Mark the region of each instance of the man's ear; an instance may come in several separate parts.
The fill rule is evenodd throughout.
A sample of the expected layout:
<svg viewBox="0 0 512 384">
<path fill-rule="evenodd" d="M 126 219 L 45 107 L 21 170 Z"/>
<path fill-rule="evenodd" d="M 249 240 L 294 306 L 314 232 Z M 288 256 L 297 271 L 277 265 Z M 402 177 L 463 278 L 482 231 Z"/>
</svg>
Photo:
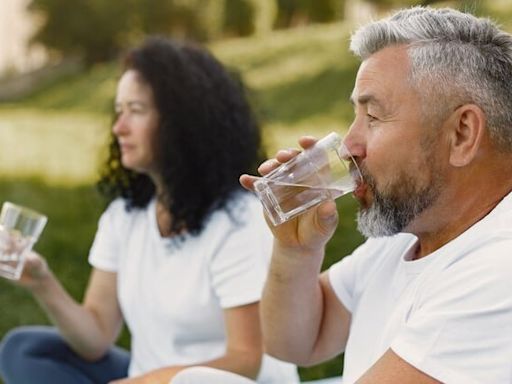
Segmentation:
<svg viewBox="0 0 512 384">
<path fill-rule="evenodd" d="M 456 167 L 462 167 L 468 165 L 475 158 L 480 147 L 486 130 L 486 117 L 484 112 L 479 106 L 472 104 L 464 104 L 456 109 L 449 118 L 450 130 L 450 155 L 449 160 L 452 165 Z"/>
</svg>

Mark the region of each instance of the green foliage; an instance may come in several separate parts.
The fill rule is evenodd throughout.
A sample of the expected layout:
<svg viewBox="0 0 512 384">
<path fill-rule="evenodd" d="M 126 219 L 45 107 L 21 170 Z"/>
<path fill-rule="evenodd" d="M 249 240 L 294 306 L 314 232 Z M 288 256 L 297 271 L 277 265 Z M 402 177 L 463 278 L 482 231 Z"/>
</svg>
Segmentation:
<svg viewBox="0 0 512 384">
<path fill-rule="evenodd" d="M 100 62 L 111 58 L 118 48 L 120 37 L 130 21 L 128 12 L 131 7 L 122 7 L 119 1 L 87 0 L 76 0 L 72 1 L 62 0 L 31 0 L 30 9 L 43 14 L 46 20 L 43 26 L 33 38 L 49 47 L 69 55 L 76 55 L 83 56 L 88 63 Z"/>
<path fill-rule="evenodd" d="M 323 22 L 332 21 L 342 16 L 345 0 L 301 0 L 296 3 L 285 0 L 105 0 L 30 0 L 29 9 L 41 15 L 44 21 L 41 27 L 33 39 L 58 53 L 83 57 L 88 65 L 112 59 L 123 49 L 134 44 L 147 34 L 157 34 L 179 36 L 201 41 L 209 41 L 226 35 L 243 36 L 268 33 L 274 28 L 279 13 L 281 20 L 298 16 L 309 22 Z M 294 24 L 289 20 L 280 25 L 287 27 Z"/>
<path fill-rule="evenodd" d="M 473 10 L 479 7 L 481 2 L 486 2 L 486 0 L 477 0 L 479 1 L 471 0 L 405 0 L 364 0 L 365 2 L 373 4 L 380 10 L 387 10 L 393 8 L 406 7 L 417 6 L 415 5 L 427 6 L 431 5 L 433 6 L 440 5 L 444 5 L 454 7 L 460 9 Z"/>
<path fill-rule="evenodd" d="M 251 18 L 253 17 L 253 11 L 249 2 L 248 1 L 232 0 L 226 0 L 226 4 L 225 25 L 227 32 L 231 35 L 246 36 L 250 35 L 253 31 L 253 26 L 251 22 Z"/>
<path fill-rule="evenodd" d="M 317 22 L 321 23 L 326 22 L 330 22 L 343 19 L 346 0 L 278 0 L 279 11 L 278 20 L 278 26 L 286 28 L 298 24 L 313 22 Z"/>
<path fill-rule="evenodd" d="M 36 249 L 46 256 L 56 274 L 75 298 L 81 299 L 90 269 L 87 262 L 87 255 L 103 204 L 92 186 L 98 165 L 96 158 L 101 159 L 109 124 L 109 110 L 119 69 L 117 64 L 94 65 L 82 75 L 65 78 L 15 104 L 0 106 L 0 142 L 5 143 L 0 154 L 0 201 L 10 200 L 33 207 L 49 215 L 49 222 Z M 352 110 L 347 101 L 353 83 L 357 62 L 347 55 L 346 39 L 349 29 L 340 23 L 275 32 L 268 36 L 227 40 L 210 45 L 211 51 L 225 63 L 239 71 L 251 89 L 255 104 L 260 106 L 265 139 L 272 154 L 276 148 L 296 146 L 297 137 L 303 134 L 323 135 L 331 130 L 343 131 L 352 117 Z M 0 302 L 6 309 L 0 319 L 0 338 L 8 329 L 21 324 L 48 324 L 47 319 L 33 300 L 26 292 L 0 280 Z M 351 251 L 362 239 L 355 229 L 356 202 L 348 196 L 337 200 L 341 219 L 338 229 L 328 246 L 324 269 Z M 340 356 L 328 362 L 314 367 L 300 369 L 303 380 L 339 375 L 342 367 Z M 129 346 L 129 337 L 125 331 L 119 343 L 124 346 Z M 61 173 L 54 174 L 50 170 L 56 165 L 63 167 Z M 46 181 L 34 180 L 29 176 L 38 176 Z M 17 143 L 24 143 L 21 150 Z"/>
<path fill-rule="evenodd" d="M 309 7 L 308 6 L 311 17 L 314 22 L 327 22 L 342 18 L 345 4 L 345 0 L 310 0 Z"/>
<path fill-rule="evenodd" d="M 0 105 L 0 203 L 7 200 L 30 206 L 49 215 L 49 223 L 35 249 L 47 257 L 49 264 L 64 285 L 77 300 L 82 298 L 90 269 L 86 258 L 96 229 L 97 221 L 104 205 L 92 186 L 108 133 L 110 108 L 119 72 L 118 64 L 94 65 L 85 73 L 64 78 L 16 104 Z M 263 122 L 264 136 L 271 153 L 278 148 L 296 146 L 296 138 L 303 134 L 321 136 L 332 130 L 343 132 L 351 121 L 353 112 L 348 100 L 358 64 L 348 53 L 347 42 L 351 26 L 339 23 L 274 32 L 269 35 L 223 41 L 209 45 L 213 52 L 223 62 L 238 70 L 248 85 Z M 0 304 L 2 308 L 0 319 L 0 337 L 13 327 L 24 324 L 49 324 L 45 315 L 26 292 L 0 279 Z M 327 247 L 327 255 L 322 268 L 326 268 L 354 249 L 363 239 L 355 228 L 356 201 L 347 196 L 337 200 L 341 222 Z M 301 379 L 308 380 L 339 375 L 342 367 L 342 355 L 315 367 L 300 369 Z M 509 24 L 512 11 L 508 0 L 494 0 L 478 10 Z M 139 33 L 150 27 L 142 22 L 161 15 L 151 16 L 156 0 L 145 0 L 149 5 L 138 10 L 149 13 L 132 20 Z M 62 1 L 63 9 L 71 13 L 83 6 L 84 0 Z M 286 4 L 303 6 L 308 2 L 279 0 L 280 13 Z M 122 346 L 129 347 L 129 337 L 125 330 L 119 342 Z M 181 0 L 184 15 L 189 2 Z M 166 25 L 163 15 L 159 22 Z M 130 39 L 138 38 L 136 33 Z"/>
<path fill-rule="evenodd" d="M 206 4 L 214 4 L 217 0 L 78 0 L 71 1 L 65 0 L 32 0 L 29 9 L 44 15 L 45 22 L 33 39 L 66 55 L 77 55 L 83 57 L 88 64 L 103 62 L 116 56 L 120 50 L 134 43 L 146 34 L 175 34 L 198 39 L 205 39 L 207 27 L 203 27 L 204 20 L 199 17 Z"/>
<path fill-rule="evenodd" d="M 259 35 L 268 33 L 272 30 L 277 16 L 277 5 L 276 0 L 248 0 L 253 11 L 252 24 L 254 33 Z"/>
</svg>

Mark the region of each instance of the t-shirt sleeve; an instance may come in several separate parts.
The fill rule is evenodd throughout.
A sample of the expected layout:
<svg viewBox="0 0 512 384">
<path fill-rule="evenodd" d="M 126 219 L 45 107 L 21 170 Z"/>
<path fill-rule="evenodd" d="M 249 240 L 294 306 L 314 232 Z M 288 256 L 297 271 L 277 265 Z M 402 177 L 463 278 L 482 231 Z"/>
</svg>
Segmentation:
<svg viewBox="0 0 512 384">
<path fill-rule="evenodd" d="M 210 270 L 213 287 L 223 309 L 256 302 L 260 300 L 269 264 L 272 246 L 272 235 L 264 220 L 263 213 L 258 203 L 249 205 L 244 222 L 236 225 L 226 236 L 215 253 L 211 261 Z"/>
<path fill-rule="evenodd" d="M 428 289 L 422 289 L 422 296 L 417 298 L 417 305 L 411 309 L 405 325 L 391 344 L 393 351 L 418 369 L 443 382 L 450 383 L 512 383 L 512 240 L 498 242 L 464 258 L 440 272 L 433 280 L 428 280 Z"/>
<path fill-rule="evenodd" d="M 350 255 L 345 257 L 340 261 L 331 266 L 328 272 L 329 281 L 338 299 L 348 311 L 352 312 L 353 306 L 355 271 L 355 263 L 354 256 Z"/>
<path fill-rule="evenodd" d="M 370 239 L 355 249 L 351 255 L 346 256 L 336 263 L 332 265 L 328 271 L 329 281 L 337 297 L 347 310 L 352 311 L 355 303 L 357 292 L 365 284 L 366 274 L 360 275 L 360 271 L 366 269 L 365 264 L 374 257 L 375 239 Z"/>
<path fill-rule="evenodd" d="M 119 248 L 118 234 L 120 233 L 118 228 L 120 219 L 124 212 L 124 203 L 120 198 L 111 203 L 107 209 L 100 218 L 97 231 L 89 253 L 89 263 L 95 268 L 109 272 L 117 272 L 118 268 Z"/>
</svg>

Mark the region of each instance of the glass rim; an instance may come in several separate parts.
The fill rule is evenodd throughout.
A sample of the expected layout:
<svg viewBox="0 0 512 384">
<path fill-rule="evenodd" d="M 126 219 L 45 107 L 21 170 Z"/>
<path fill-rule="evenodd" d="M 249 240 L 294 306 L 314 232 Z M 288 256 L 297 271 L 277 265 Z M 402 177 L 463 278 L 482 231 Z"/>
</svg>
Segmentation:
<svg viewBox="0 0 512 384">
<path fill-rule="evenodd" d="M 337 146 L 336 151 L 341 160 L 349 162 L 348 172 L 355 181 L 357 179 L 361 181 L 364 179 L 361 170 L 354 157 L 347 147 L 343 139 L 343 137 L 335 132 L 332 132 L 339 136 L 340 142 L 336 144 Z M 340 154 L 340 148 L 344 152 Z"/>
<path fill-rule="evenodd" d="M 13 208 L 19 211 L 25 215 L 30 219 L 38 221 L 38 220 L 42 220 L 47 221 L 47 216 L 31 208 L 26 207 L 18 204 L 13 203 L 9 201 L 4 201 L 4 202 L 1 209 L 1 213 L 3 214 L 5 209 Z"/>
</svg>

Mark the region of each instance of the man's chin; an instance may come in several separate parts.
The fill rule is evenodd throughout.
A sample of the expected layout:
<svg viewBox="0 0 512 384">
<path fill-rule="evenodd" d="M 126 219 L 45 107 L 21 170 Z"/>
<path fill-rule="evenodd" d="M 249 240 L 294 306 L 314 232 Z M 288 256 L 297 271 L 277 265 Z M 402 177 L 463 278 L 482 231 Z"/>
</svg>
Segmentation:
<svg viewBox="0 0 512 384">
<path fill-rule="evenodd" d="M 360 233 L 364 236 L 368 238 L 373 238 L 391 236 L 396 234 L 400 232 L 400 230 L 386 220 L 385 220 L 377 213 L 369 208 L 361 208 L 357 215 L 357 228 Z"/>
</svg>

